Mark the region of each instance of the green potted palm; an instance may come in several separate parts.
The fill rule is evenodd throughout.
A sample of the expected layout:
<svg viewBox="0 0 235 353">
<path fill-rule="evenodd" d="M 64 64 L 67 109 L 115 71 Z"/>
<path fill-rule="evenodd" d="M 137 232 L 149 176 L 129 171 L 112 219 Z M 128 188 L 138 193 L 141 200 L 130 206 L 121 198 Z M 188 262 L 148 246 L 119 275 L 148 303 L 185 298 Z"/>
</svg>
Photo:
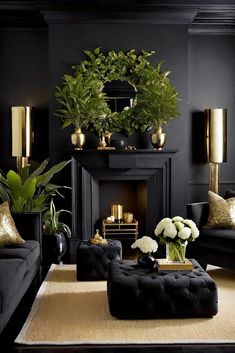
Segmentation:
<svg viewBox="0 0 235 353">
<path fill-rule="evenodd" d="M 60 172 L 70 161 L 64 161 L 57 164 L 45 171 L 49 161 L 47 159 L 36 169 L 32 173 L 30 170 L 30 166 L 29 164 L 22 168 L 19 174 L 12 170 L 9 170 L 7 174 L 0 172 L 0 198 L 3 202 L 8 201 L 14 219 L 17 223 L 18 230 L 20 231 L 25 229 L 24 225 L 26 224 L 33 228 L 37 234 L 37 238 L 41 243 L 42 225 L 42 213 L 48 209 L 49 200 L 54 196 L 58 194 L 61 195 L 59 191 L 62 188 L 66 188 L 66 186 L 61 186 L 53 184 L 51 180 L 55 174 Z"/>
<path fill-rule="evenodd" d="M 42 212 L 47 210 L 48 206 L 48 202 L 52 196 L 59 194 L 59 188 L 66 188 L 66 186 L 61 186 L 51 183 L 52 177 L 70 163 L 70 160 L 61 162 L 51 167 L 49 170 L 45 171 L 45 170 L 50 160 L 47 159 L 42 162 L 40 166 L 32 172 L 30 170 L 30 164 L 23 167 L 19 173 L 12 170 L 9 170 L 6 175 L 0 171 L 0 198 L 3 202 L 7 201 L 9 204 L 12 212 Z"/>
<path fill-rule="evenodd" d="M 43 244 L 44 256 L 47 261 L 55 262 L 60 263 L 62 258 L 65 254 L 67 249 L 67 245 L 66 236 L 70 238 L 71 236 L 71 231 L 68 225 L 60 221 L 60 217 L 62 213 L 71 213 L 70 211 L 62 209 L 57 211 L 53 199 L 51 199 L 49 208 L 44 214 L 42 219 L 43 223 Z"/>
<path fill-rule="evenodd" d="M 110 112 L 105 100 L 105 95 L 102 91 L 103 86 L 101 81 L 95 78 L 90 75 L 86 76 L 83 72 L 76 71 L 75 75 L 63 75 L 63 83 L 62 87 L 56 86 L 55 97 L 59 107 L 54 114 L 61 118 L 63 128 L 73 125 L 75 129 L 71 137 L 72 144 L 75 145 L 75 149 L 79 150 L 82 149 L 85 142 L 85 136 L 82 131 L 95 121 L 100 116 L 108 115 Z"/>
</svg>

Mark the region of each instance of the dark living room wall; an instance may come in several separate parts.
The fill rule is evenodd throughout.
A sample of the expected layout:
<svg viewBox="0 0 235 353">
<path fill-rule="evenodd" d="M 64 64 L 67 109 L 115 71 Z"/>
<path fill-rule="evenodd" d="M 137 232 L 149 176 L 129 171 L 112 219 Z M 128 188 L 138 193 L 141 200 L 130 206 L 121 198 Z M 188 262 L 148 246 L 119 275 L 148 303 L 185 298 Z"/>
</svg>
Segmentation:
<svg viewBox="0 0 235 353">
<path fill-rule="evenodd" d="M 175 182 L 175 188 L 176 192 L 174 196 L 175 202 L 174 208 L 176 214 L 184 214 L 187 195 L 187 176 L 188 142 L 188 136 L 187 132 L 188 128 L 189 117 L 186 103 L 188 99 L 187 94 L 187 27 L 183 25 L 176 26 L 172 25 L 127 24 L 72 24 L 68 23 L 64 24 L 52 23 L 49 22 L 49 59 L 50 81 L 50 110 L 51 114 L 50 125 L 50 154 L 54 159 L 63 158 L 69 158 L 71 155 L 70 129 L 61 130 L 61 123 L 56 117 L 52 118 L 52 114 L 55 110 L 54 89 L 56 84 L 61 84 L 61 76 L 65 73 L 71 73 L 71 67 L 74 63 L 79 63 L 84 57 L 83 49 L 87 49 L 91 50 L 99 46 L 105 51 L 112 50 L 122 50 L 127 51 L 133 48 L 137 50 L 155 50 L 156 52 L 152 59 L 153 64 L 165 59 L 164 70 L 171 70 L 171 82 L 176 86 L 179 91 L 181 99 L 180 104 L 181 117 L 172 123 L 166 128 L 167 136 L 167 149 L 180 149 L 176 155 Z M 149 134 L 145 135 L 150 149 Z"/>
<path fill-rule="evenodd" d="M 0 79 L 1 84 L 0 95 L 0 169 L 7 170 L 11 167 L 15 167 L 15 162 L 11 155 L 11 114 L 10 107 L 16 105 L 27 105 L 33 107 L 33 112 L 35 119 L 37 133 L 36 138 L 36 144 L 39 139 L 43 142 L 39 142 L 38 149 L 34 154 L 35 158 L 39 160 L 48 153 L 48 123 L 48 35 L 46 30 L 40 30 L 16 28 L 2 28 L 0 31 Z"/>
<path fill-rule="evenodd" d="M 179 149 L 176 157 L 173 213 L 185 216 L 187 202 L 206 200 L 208 184 L 208 164 L 195 157 L 195 152 L 202 142 L 202 136 L 195 135 L 198 114 L 202 113 L 204 108 L 220 106 L 228 109 L 228 162 L 221 165 L 221 195 L 228 188 L 235 188 L 234 170 L 235 166 L 233 154 L 235 143 L 233 136 L 235 129 L 235 52 L 234 25 L 226 27 L 226 21 L 221 23 L 219 29 L 213 27 L 207 11 L 205 11 L 209 25 L 205 30 L 201 30 L 201 24 L 198 20 L 198 6 L 192 7 L 193 3 L 201 3 L 204 1 L 181 1 L 192 5 L 184 9 L 186 15 L 190 12 L 191 20 L 177 21 L 180 12 L 173 5 L 170 16 L 166 11 L 163 15 L 171 21 L 152 19 L 150 12 L 142 16 L 140 22 L 132 16 L 132 20 L 120 21 L 116 18 L 102 21 L 96 19 L 96 12 L 93 12 L 92 18 L 87 17 L 81 21 L 69 17 L 72 13 L 54 11 L 54 6 L 49 6 L 49 11 L 41 9 L 45 20 L 41 29 L 36 29 L 31 25 L 27 28 L 12 26 L 0 29 L 0 78 L 1 82 L 0 99 L 0 168 L 6 169 L 12 167 L 11 148 L 10 106 L 19 104 L 32 105 L 39 114 L 37 121 L 41 130 L 39 135 L 42 145 L 37 147 L 35 158 L 36 161 L 46 154 L 40 147 L 49 145 L 47 151 L 52 163 L 71 157 L 72 149 L 70 138 L 71 128 L 61 130 L 61 124 L 53 114 L 55 109 L 54 86 L 61 83 L 61 76 L 66 73 L 71 73 L 71 65 L 84 59 L 83 50 L 100 46 L 104 50 L 121 50 L 138 49 L 155 50 L 157 54 L 152 57 L 152 63 L 165 59 L 164 68 L 171 71 L 170 79 L 179 91 L 181 99 L 180 104 L 181 116 L 166 127 L 167 139 L 166 149 Z M 65 185 L 70 183 L 69 167 L 62 175 L 60 182 Z M 223 2 L 215 1 L 219 19 L 223 16 Z M 147 133 L 145 138 L 137 143 L 150 147 Z M 193 25 L 200 29 L 191 31 L 190 21 L 197 21 Z M 70 200 L 68 196 L 66 206 L 70 208 Z M 48 128 L 44 128 L 45 120 L 48 124 Z M 212 12 L 214 20 L 216 12 Z M 204 15 L 203 24 L 207 20 Z M 40 11 L 37 7 L 33 11 Z"/>
<path fill-rule="evenodd" d="M 235 130 L 235 37 L 231 34 L 209 35 L 206 33 L 203 35 L 193 35 L 189 36 L 189 82 L 190 118 L 190 128 L 189 133 L 192 138 L 189 156 L 189 189 L 188 198 L 189 202 L 206 200 L 208 187 L 209 173 L 209 167 L 207 163 L 203 162 L 199 155 L 200 151 L 201 137 L 194 134 L 198 131 L 197 127 L 200 121 L 201 114 L 205 108 L 227 108 L 227 162 L 220 165 L 220 194 L 223 196 L 226 190 L 235 188 L 235 160 L 234 156 L 235 144 L 234 134 Z"/>
</svg>

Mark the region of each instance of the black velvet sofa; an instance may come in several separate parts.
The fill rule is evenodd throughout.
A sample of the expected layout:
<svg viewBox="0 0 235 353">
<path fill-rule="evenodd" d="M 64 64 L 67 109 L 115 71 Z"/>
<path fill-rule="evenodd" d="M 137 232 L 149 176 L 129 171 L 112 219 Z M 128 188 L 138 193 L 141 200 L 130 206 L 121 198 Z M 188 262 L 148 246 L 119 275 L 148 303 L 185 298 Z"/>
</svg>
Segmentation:
<svg viewBox="0 0 235 353">
<path fill-rule="evenodd" d="M 7 246 L 0 248 L 0 333 L 2 332 L 24 295 L 34 279 L 39 273 L 41 261 L 41 214 L 37 212 L 30 212 L 21 214 L 15 213 L 13 216 L 17 228 L 20 234 L 25 241 L 25 243 Z"/>
<path fill-rule="evenodd" d="M 216 229 L 218 228 L 203 229 L 203 225 L 205 225 L 207 221 L 208 216 L 209 206 L 207 202 L 202 202 L 198 203 L 187 204 L 187 218 L 193 220 L 196 224 L 200 231 L 200 235 L 194 242 L 190 242 L 187 248 L 187 257 L 196 259 L 201 265 L 205 270 L 208 263 L 209 264 L 230 269 L 235 271 L 235 229 Z M 235 191 L 227 191 L 225 195 L 225 200 L 231 197 L 235 197 Z"/>
</svg>

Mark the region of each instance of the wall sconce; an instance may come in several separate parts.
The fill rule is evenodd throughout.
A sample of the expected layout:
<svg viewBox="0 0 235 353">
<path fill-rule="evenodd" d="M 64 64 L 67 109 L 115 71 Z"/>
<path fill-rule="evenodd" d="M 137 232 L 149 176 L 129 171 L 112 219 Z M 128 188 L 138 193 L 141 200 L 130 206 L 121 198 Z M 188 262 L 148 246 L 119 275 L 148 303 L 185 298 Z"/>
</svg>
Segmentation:
<svg viewBox="0 0 235 353">
<path fill-rule="evenodd" d="M 32 137 L 31 114 L 31 107 L 27 106 L 11 106 L 12 120 L 12 157 L 16 157 L 16 161 L 17 171 L 20 172 L 21 168 L 28 164 L 28 159 L 31 155 L 32 149 Z"/>
<path fill-rule="evenodd" d="M 218 194 L 219 190 L 219 164 L 227 161 L 227 109 L 215 108 L 217 109 L 205 109 L 204 113 L 206 120 L 206 146 L 207 160 L 209 163 L 210 172 L 209 179 L 209 190 L 210 190 Z"/>
</svg>

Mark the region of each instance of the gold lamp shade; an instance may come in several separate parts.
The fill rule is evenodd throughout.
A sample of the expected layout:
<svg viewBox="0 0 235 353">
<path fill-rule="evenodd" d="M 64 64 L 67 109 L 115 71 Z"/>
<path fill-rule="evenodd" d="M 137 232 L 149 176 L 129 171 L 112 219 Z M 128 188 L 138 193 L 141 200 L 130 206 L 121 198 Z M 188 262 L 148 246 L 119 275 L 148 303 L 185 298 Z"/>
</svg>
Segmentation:
<svg viewBox="0 0 235 353">
<path fill-rule="evenodd" d="M 17 158 L 17 168 L 18 170 L 26 164 L 28 163 L 28 157 L 30 157 L 32 152 L 32 137 L 31 114 L 31 107 L 27 106 L 11 106 L 12 120 L 12 156 Z"/>
<path fill-rule="evenodd" d="M 219 190 L 219 163 L 227 162 L 227 110 L 220 108 L 215 108 L 211 109 L 205 109 L 204 113 L 206 121 L 206 146 L 207 160 L 210 165 L 209 190 L 210 190 L 218 194 Z"/>
<path fill-rule="evenodd" d="M 206 118 L 206 122 L 207 152 L 207 158 L 208 162 L 221 163 L 227 161 L 227 110 L 220 108 L 213 109 L 205 109 L 204 111 Z"/>
</svg>

